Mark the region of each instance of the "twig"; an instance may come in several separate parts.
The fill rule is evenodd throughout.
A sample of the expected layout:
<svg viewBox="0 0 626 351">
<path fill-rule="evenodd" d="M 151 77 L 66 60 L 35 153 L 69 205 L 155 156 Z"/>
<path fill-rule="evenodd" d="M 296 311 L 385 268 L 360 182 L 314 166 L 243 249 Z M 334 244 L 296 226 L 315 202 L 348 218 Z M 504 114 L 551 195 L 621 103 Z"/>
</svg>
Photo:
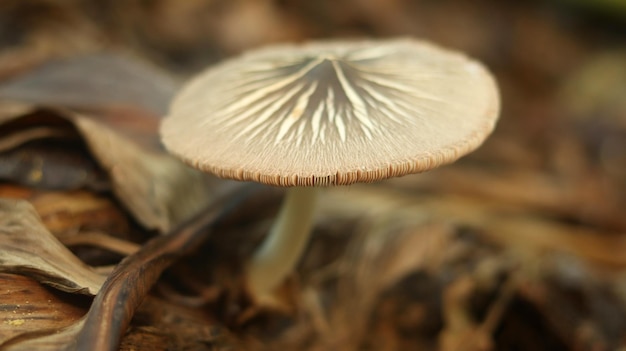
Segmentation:
<svg viewBox="0 0 626 351">
<path fill-rule="evenodd" d="M 209 210 L 205 211 L 168 235 L 155 238 L 134 254 L 124 259 L 110 275 L 95 298 L 86 316 L 84 325 L 77 335 L 76 342 L 67 346 L 66 350 L 114 351 L 118 349 L 121 339 L 129 324 L 135 311 L 163 271 L 178 259 L 191 252 L 198 247 L 209 237 L 211 229 L 220 219 L 229 213 L 249 195 L 251 190 L 248 186 L 237 190 L 214 204 Z"/>
<path fill-rule="evenodd" d="M 60 237 L 58 238 L 65 246 L 75 246 L 84 245 L 93 246 L 105 249 L 125 256 L 133 254 L 139 250 L 141 246 L 132 242 L 117 238 L 101 232 L 85 232 L 77 235 Z"/>
</svg>

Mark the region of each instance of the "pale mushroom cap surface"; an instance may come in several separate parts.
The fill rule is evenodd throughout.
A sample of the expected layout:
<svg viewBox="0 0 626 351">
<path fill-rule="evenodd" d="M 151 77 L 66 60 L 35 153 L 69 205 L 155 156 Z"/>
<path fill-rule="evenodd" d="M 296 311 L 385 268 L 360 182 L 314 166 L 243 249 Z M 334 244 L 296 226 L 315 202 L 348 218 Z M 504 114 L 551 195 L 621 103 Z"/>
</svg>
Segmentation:
<svg viewBox="0 0 626 351">
<path fill-rule="evenodd" d="M 272 46 L 252 51 L 209 68 L 187 84 L 175 98 L 161 128 L 161 135 L 166 148 L 192 166 L 220 177 L 279 186 L 313 186 L 342 185 L 360 182 L 371 182 L 412 173 L 422 172 L 453 161 L 477 148 L 492 131 L 499 113 L 499 93 L 493 77 L 481 64 L 459 53 L 413 39 L 332 41 Z"/>
</svg>

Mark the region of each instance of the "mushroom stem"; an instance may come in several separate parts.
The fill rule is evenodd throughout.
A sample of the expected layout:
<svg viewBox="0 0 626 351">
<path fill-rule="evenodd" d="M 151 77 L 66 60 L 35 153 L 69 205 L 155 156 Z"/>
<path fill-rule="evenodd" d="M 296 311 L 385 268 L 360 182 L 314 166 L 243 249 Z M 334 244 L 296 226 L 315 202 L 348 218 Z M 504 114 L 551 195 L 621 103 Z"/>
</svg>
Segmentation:
<svg viewBox="0 0 626 351">
<path fill-rule="evenodd" d="M 319 190 L 314 187 L 293 187 L 288 189 L 277 219 L 274 223 L 266 239 L 255 253 L 248 267 L 248 287 L 253 296 L 258 300 L 271 297 L 273 291 L 294 269 L 305 248 L 311 233 L 311 229 Z"/>
</svg>

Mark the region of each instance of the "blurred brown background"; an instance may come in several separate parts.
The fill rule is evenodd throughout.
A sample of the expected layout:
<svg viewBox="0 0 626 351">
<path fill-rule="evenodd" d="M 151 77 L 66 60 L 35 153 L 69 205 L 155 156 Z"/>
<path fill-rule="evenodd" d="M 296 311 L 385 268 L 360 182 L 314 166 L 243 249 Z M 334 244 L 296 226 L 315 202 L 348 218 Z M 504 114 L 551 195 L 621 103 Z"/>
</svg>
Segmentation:
<svg viewBox="0 0 626 351">
<path fill-rule="evenodd" d="M 169 293 L 154 294 L 173 306 L 156 315 L 145 312 L 122 344 L 122 349 L 140 349 L 142 340 L 153 349 L 186 349 L 393 350 L 626 350 L 626 57 L 626 0 L 465 1 L 461 0 L 182 0 L 0 0 L 0 103 L 17 100 L 40 106 L 65 107 L 96 114 L 137 143 L 156 150 L 158 117 L 165 113 L 168 100 L 183 81 L 204 67 L 254 47 L 276 42 L 324 38 L 413 36 L 465 52 L 485 63 L 497 78 L 502 94 L 502 114 L 496 130 L 481 149 L 455 164 L 421 175 L 394 179 L 380 184 L 336 189 L 326 194 L 315 238 L 301 266 L 293 295 L 299 312 L 285 315 L 269 313 L 235 328 L 210 303 L 199 316 Z M 64 198 L 78 199 L 77 188 L 111 199 L 107 175 L 89 171 L 90 178 L 46 184 L 47 178 L 25 181 L 23 174 L 10 167 L 15 160 L 0 133 L 0 195 L 32 201 L 48 229 L 55 234 L 69 225 L 58 221 L 68 210 L 49 198 L 48 188 Z M 171 226 L 120 204 L 118 198 L 106 205 L 81 197 L 99 217 L 77 210 L 85 218 L 72 217 L 73 224 L 120 234 L 126 240 L 141 243 L 152 229 Z M 91 265 L 116 262 L 120 257 L 73 250 Z M 228 336 L 212 339 L 184 323 L 212 325 Z M 85 301 L 72 302 L 71 296 L 62 302 L 76 309 L 72 322 L 86 311 Z M 261 235 L 266 223 L 258 219 L 243 230 Z M 186 323 L 155 322 L 165 316 L 180 318 Z M 90 155 L 80 169 L 96 169 Z M 230 248 L 226 239 L 215 239 L 216 247 Z M 8 318 L 0 329 L 15 325 Z"/>
</svg>

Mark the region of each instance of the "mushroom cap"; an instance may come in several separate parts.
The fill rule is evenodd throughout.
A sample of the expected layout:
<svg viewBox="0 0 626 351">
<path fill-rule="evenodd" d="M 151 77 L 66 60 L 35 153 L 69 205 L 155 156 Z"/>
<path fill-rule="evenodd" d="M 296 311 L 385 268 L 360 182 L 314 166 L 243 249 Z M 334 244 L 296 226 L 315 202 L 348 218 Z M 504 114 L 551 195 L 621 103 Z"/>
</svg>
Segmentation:
<svg viewBox="0 0 626 351">
<path fill-rule="evenodd" d="M 194 167 L 224 178 L 257 182 L 278 186 L 324 186 L 369 182 L 425 171 L 453 161 L 477 148 L 493 129 L 499 113 L 499 93 L 493 77 L 481 64 L 459 53 L 413 39 L 329 41 L 277 45 L 251 51 L 211 67 L 190 81 L 175 98 L 161 127 L 162 139 L 167 149 Z"/>
</svg>

